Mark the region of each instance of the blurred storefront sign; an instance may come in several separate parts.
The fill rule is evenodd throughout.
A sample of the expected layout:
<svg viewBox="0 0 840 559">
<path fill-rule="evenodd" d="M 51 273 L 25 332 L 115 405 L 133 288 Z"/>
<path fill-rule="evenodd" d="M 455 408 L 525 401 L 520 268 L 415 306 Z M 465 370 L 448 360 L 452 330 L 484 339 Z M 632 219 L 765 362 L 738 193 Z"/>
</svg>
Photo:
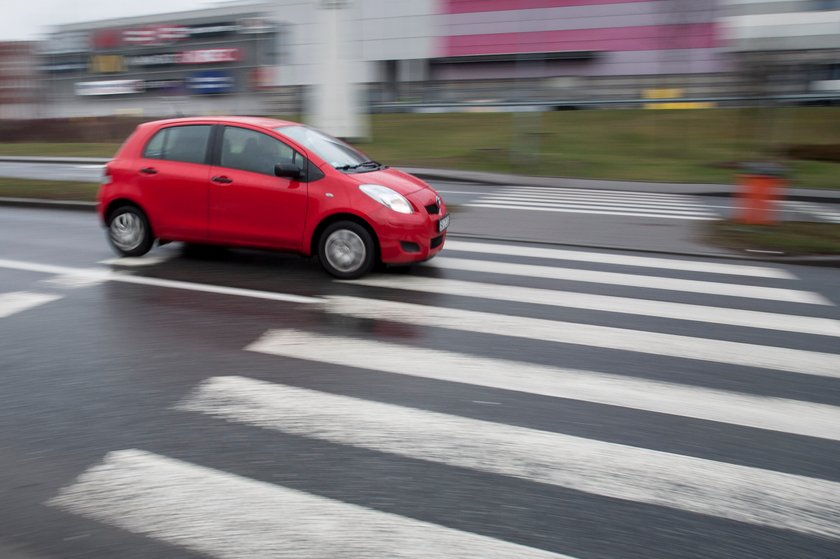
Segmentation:
<svg viewBox="0 0 840 559">
<path fill-rule="evenodd" d="M 42 43 L 39 53 L 47 55 L 68 54 L 90 51 L 90 37 L 89 32 L 75 31 L 73 32 L 63 32 L 54 34 Z"/>
<path fill-rule="evenodd" d="M 217 70 L 207 70 L 193 73 L 187 80 L 187 87 L 191 92 L 199 94 L 220 94 L 233 92 L 235 85 L 235 78 L 228 72 Z"/>
<path fill-rule="evenodd" d="M 182 64 L 211 64 L 237 62 L 242 59 L 242 54 L 241 49 L 235 48 L 220 48 L 216 49 L 203 49 L 173 53 L 164 53 L 145 55 L 132 56 L 126 57 L 126 64 L 130 67 L 145 67 L 166 66 Z"/>
<path fill-rule="evenodd" d="M 140 93 L 144 91 L 144 84 L 143 80 L 108 80 L 105 81 L 79 82 L 75 84 L 75 93 L 79 96 L 95 96 L 120 95 Z"/>
<path fill-rule="evenodd" d="M 177 56 L 177 64 L 206 64 L 236 62 L 240 61 L 242 57 L 241 49 L 237 48 L 218 48 L 214 49 L 204 49 L 180 52 Z"/>
<path fill-rule="evenodd" d="M 259 34 L 272 32 L 276 30 L 276 26 L 273 22 L 266 18 L 258 17 L 254 17 L 250 18 L 244 18 L 239 20 L 239 33 L 244 34 Z"/>
<path fill-rule="evenodd" d="M 161 79 L 159 80 L 146 80 L 144 83 L 144 88 L 146 92 L 169 93 L 179 92 L 183 89 L 184 81 L 180 79 Z"/>
<path fill-rule="evenodd" d="M 89 67 L 90 73 L 119 73 L 125 71 L 125 61 L 121 55 L 95 55 L 90 58 Z"/>
<path fill-rule="evenodd" d="M 276 74 L 276 68 L 272 66 L 266 66 L 262 67 L 254 68 L 249 74 L 251 86 L 255 89 L 264 89 L 272 87 L 274 86 Z"/>
<path fill-rule="evenodd" d="M 52 73 L 67 72 L 76 72 L 87 69 L 88 65 L 84 63 L 61 63 L 59 64 L 51 64 L 43 65 L 38 68 L 40 71 Z"/>
</svg>

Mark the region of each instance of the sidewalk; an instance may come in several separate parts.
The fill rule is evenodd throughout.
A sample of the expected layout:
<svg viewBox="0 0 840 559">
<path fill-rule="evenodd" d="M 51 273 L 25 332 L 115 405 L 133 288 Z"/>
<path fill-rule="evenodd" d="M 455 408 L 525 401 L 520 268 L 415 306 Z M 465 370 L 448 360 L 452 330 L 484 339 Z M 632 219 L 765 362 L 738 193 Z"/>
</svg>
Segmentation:
<svg viewBox="0 0 840 559">
<path fill-rule="evenodd" d="M 649 219 L 616 215 L 608 217 L 544 212 L 526 212 L 529 216 L 516 216 L 504 210 L 462 206 L 454 212 L 450 236 L 501 241 L 519 241 L 589 249 L 633 251 L 700 257 L 730 258 L 790 263 L 814 264 L 840 266 L 840 257 L 794 257 L 754 254 L 730 251 L 703 243 L 705 221 Z M 723 184 L 686 184 L 593 180 L 556 177 L 531 177 L 479 172 L 416 168 L 401 169 L 429 181 L 452 183 L 462 182 L 501 186 L 511 186 L 584 189 L 726 197 L 736 195 L 737 186 Z M 95 210 L 95 203 L 24 199 L 0 198 L 0 205 L 48 209 Z M 786 198 L 790 200 L 840 204 L 840 191 L 788 189 Z M 0 162 L 13 162 L 94 165 L 107 163 L 108 159 L 96 158 L 0 157 Z"/>
</svg>

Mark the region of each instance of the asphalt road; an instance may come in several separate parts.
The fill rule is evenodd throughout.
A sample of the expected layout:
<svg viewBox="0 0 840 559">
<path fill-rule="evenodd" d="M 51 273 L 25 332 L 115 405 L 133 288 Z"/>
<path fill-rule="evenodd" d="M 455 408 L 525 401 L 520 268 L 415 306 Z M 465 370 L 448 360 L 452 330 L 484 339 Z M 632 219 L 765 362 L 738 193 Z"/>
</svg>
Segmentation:
<svg viewBox="0 0 840 559">
<path fill-rule="evenodd" d="M 840 556 L 840 289 L 837 270 L 603 251 L 564 250 L 537 245 L 449 240 L 442 256 L 412 269 L 387 270 L 352 283 L 332 281 L 310 260 L 270 253 L 167 245 L 138 260 L 114 260 L 92 213 L 0 208 L 0 556 L 20 559 L 180 557 L 388 557 L 761 558 L 835 558 Z"/>
</svg>

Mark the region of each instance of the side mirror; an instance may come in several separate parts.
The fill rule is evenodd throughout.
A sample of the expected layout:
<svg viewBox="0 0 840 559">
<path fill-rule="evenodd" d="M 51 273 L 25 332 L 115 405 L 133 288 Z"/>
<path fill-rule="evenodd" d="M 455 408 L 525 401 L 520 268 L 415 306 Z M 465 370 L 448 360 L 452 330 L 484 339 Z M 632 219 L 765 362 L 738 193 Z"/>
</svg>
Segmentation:
<svg viewBox="0 0 840 559">
<path fill-rule="evenodd" d="M 303 174 L 302 170 L 296 166 L 290 161 L 286 161 L 281 163 L 276 163 L 274 167 L 274 174 L 278 177 L 288 178 L 296 180 L 302 178 Z"/>
</svg>

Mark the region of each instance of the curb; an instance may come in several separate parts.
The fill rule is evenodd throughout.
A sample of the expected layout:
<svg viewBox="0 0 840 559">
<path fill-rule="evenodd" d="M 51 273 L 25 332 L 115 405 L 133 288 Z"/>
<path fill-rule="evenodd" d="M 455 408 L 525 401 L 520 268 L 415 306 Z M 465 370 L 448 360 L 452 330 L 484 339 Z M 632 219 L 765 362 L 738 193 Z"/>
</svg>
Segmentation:
<svg viewBox="0 0 840 559">
<path fill-rule="evenodd" d="M 736 253 L 711 253 L 637 248 L 613 245 L 581 244 L 523 238 L 505 238 L 486 235 L 479 235 L 464 233 L 449 233 L 448 237 L 496 242 L 540 244 L 547 246 L 599 250 L 605 250 L 697 258 L 734 260 L 828 267 L 840 267 L 840 256 L 758 256 Z M 0 198 L 0 206 L 19 207 L 73 211 L 96 211 L 98 205 L 94 202 L 70 201 L 60 201 L 18 198 Z"/>
<path fill-rule="evenodd" d="M 54 200 L 50 200 L 26 198 L 16 198 L 0 197 L 0 205 L 4 206 L 34 208 L 63 210 L 80 211 L 96 211 L 97 207 L 97 202 Z"/>
<path fill-rule="evenodd" d="M 51 164 L 101 164 L 103 165 L 111 160 L 111 158 L 79 157 L 51 157 L 29 156 L 0 156 L 0 162 L 34 163 Z"/>
</svg>

